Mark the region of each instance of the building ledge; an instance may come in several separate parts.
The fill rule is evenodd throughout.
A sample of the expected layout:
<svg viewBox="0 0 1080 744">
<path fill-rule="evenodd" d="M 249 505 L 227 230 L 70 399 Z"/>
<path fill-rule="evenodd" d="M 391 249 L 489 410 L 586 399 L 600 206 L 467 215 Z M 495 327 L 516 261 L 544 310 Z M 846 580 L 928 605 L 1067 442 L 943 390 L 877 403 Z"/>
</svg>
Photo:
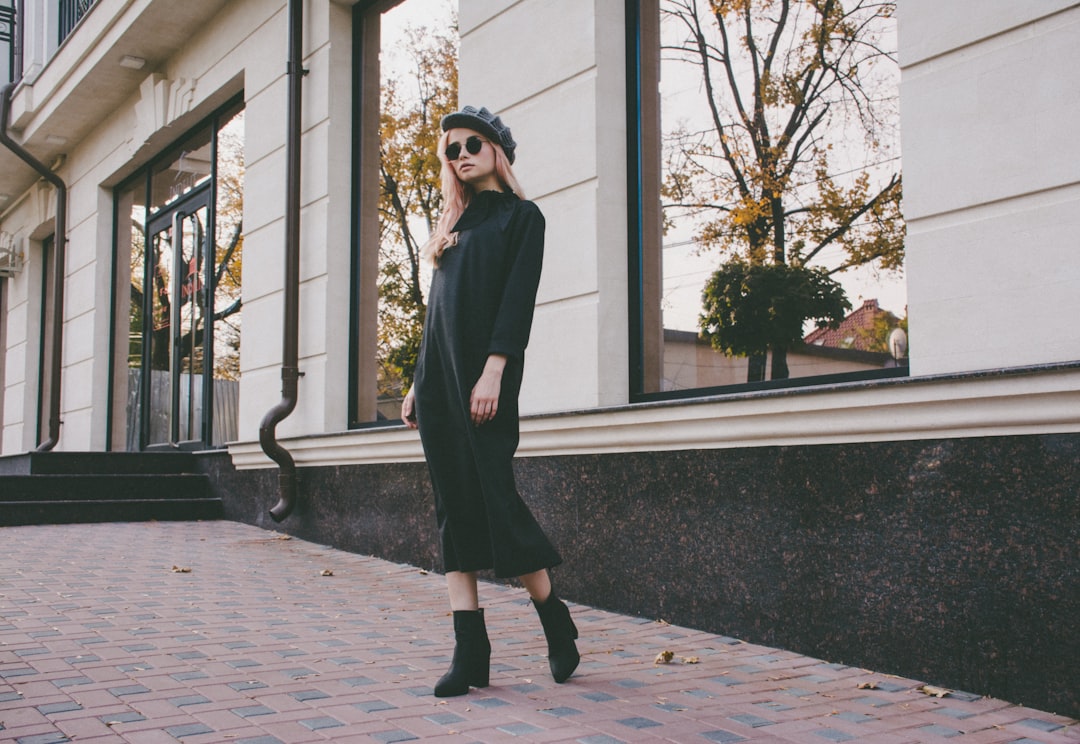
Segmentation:
<svg viewBox="0 0 1080 744">
<path fill-rule="evenodd" d="M 848 383 L 812 388 L 793 388 L 705 398 L 635 404 L 620 407 L 529 416 L 522 419 L 518 457 L 825 444 L 1080 432 L 1080 363 L 992 371 L 967 374 Z M 280 440 L 301 467 L 423 461 L 423 454 L 417 433 L 402 426 L 388 426 Z M 232 443 L 228 449 L 237 469 L 274 467 L 256 441 Z"/>
</svg>

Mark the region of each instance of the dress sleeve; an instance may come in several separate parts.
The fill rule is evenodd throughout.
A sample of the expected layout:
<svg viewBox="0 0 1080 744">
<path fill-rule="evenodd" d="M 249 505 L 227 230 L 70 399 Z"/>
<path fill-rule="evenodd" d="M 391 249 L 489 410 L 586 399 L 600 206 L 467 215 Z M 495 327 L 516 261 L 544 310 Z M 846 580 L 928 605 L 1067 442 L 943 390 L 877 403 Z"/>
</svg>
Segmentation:
<svg viewBox="0 0 1080 744">
<path fill-rule="evenodd" d="M 500 354 L 521 361 L 529 339 L 542 264 L 544 245 L 545 219 L 537 206 L 531 202 L 521 202 L 518 207 L 518 213 L 511 222 L 508 243 L 512 255 L 487 354 Z"/>
</svg>

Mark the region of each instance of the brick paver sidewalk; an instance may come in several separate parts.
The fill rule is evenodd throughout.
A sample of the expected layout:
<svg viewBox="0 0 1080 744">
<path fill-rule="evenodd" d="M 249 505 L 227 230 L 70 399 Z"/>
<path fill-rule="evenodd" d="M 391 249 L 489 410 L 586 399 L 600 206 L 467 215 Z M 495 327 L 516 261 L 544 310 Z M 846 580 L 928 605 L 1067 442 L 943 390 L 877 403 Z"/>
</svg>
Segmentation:
<svg viewBox="0 0 1080 744">
<path fill-rule="evenodd" d="M 338 551 L 241 524 L 221 522 L 103 524 L 0 528 L 0 741 L 39 744 L 58 742 L 157 742 L 265 744 L 333 741 L 356 742 L 619 742 L 938 742 L 1044 744 L 1080 741 L 1078 722 L 993 699 L 958 693 L 939 698 L 917 691 L 922 683 L 826 662 L 702 632 L 575 606 L 583 663 L 570 682 L 556 686 L 547 672 L 544 637 L 524 591 L 490 584 L 480 586 L 493 646 L 491 687 L 445 701 L 433 697 L 431 686 L 448 665 L 452 644 L 442 578 L 411 567 Z M 665 650 L 673 653 L 669 663 L 654 663 Z"/>
</svg>

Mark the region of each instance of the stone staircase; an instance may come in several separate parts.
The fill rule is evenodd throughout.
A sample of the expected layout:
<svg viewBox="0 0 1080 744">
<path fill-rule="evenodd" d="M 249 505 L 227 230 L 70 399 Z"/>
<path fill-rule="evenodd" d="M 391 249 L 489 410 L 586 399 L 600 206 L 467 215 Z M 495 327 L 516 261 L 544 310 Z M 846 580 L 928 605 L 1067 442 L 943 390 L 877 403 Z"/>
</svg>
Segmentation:
<svg viewBox="0 0 1080 744">
<path fill-rule="evenodd" d="M 213 495 L 208 475 L 196 472 L 194 456 L 190 453 L 119 453 L 34 452 L 0 458 L 0 526 L 86 522 L 219 519 L 222 515 L 222 501 Z"/>
</svg>

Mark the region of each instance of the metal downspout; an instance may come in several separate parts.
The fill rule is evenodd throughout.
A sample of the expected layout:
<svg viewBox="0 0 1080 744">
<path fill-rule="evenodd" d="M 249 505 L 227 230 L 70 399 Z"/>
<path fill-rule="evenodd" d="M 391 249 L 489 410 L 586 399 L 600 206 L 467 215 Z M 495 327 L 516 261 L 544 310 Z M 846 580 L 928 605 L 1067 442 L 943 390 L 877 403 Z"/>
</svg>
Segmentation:
<svg viewBox="0 0 1080 744">
<path fill-rule="evenodd" d="M 279 465 L 279 502 L 270 509 L 270 516 L 279 523 L 292 513 L 297 501 L 297 479 L 295 462 L 290 454 L 276 439 L 276 426 L 294 411 L 298 396 L 299 276 L 300 254 L 300 166 L 302 77 L 307 71 L 302 68 L 302 37 L 303 15 L 302 0 L 288 0 L 288 100 L 286 154 L 287 163 L 286 180 L 287 199 L 285 217 L 284 327 L 283 335 L 282 400 L 266 413 L 260 425 L 260 444 L 264 452 Z"/>
<path fill-rule="evenodd" d="M 54 186 L 57 191 L 55 226 L 54 285 L 50 379 L 51 383 L 49 405 L 48 439 L 37 447 L 36 452 L 48 452 L 58 444 L 60 429 L 61 383 L 64 292 L 64 275 L 66 260 L 66 230 L 67 188 L 64 181 L 12 139 L 7 132 L 11 96 L 16 84 L 8 82 L 0 91 L 0 142 L 36 171 L 39 175 Z"/>
</svg>

